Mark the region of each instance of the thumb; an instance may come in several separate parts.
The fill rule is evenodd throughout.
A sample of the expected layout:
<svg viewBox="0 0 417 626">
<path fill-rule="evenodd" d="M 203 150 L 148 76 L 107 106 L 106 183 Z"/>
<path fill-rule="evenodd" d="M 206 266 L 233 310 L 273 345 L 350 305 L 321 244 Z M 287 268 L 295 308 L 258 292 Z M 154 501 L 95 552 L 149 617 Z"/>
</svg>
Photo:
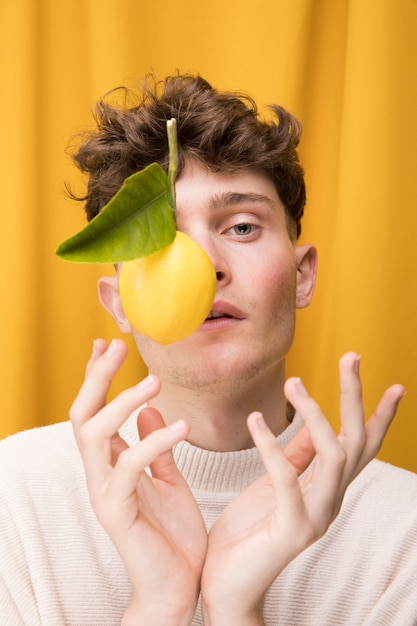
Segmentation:
<svg viewBox="0 0 417 626">
<path fill-rule="evenodd" d="M 151 463 L 150 468 L 152 476 L 160 480 L 173 484 L 184 481 L 174 461 L 172 450 L 168 450 L 161 454 Z M 165 423 L 161 414 L 157 409 L 150 407 L 146 407 L 140 411 L 137 420 L 138 430 L 140 440 L 143 440 L 157 430 L 166 427 Z M 188 436 L 189 428 L 187 424 L 188 429 L 184 436 Z"/>
<path fill-rule="evenodd" d="M 283 451 L 286 457 L 296 469 L 298 474 L 299 475 L 306 470 L 314 458 L 315 452 L 309 432 L 306 426 L 303 426 L 285 447 Z"/>
<path fill-rule="evenodd" d="M 153 432 L 157 430 L 165 427 L 166 425 L 161 414 L 157 409 L 150 407 L 145 407 L 139 412 L 137 419 L 137 423 L 139 435 L 139 439 L 143 440 Z"/>
</svg>

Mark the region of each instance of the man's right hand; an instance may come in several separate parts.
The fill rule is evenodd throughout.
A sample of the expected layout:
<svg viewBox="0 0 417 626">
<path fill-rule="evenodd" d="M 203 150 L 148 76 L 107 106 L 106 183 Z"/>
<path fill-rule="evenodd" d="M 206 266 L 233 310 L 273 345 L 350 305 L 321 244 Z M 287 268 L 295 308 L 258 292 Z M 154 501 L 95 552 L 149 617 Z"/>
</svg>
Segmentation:
<svg viewBox="0 0 417 626">
<path fill-rule="evenodd" d="M 194 615 L 207 545 L 207 534 L 201 514 L 189 487 L 173 462 L 172 447 L 188 436 L 190 426 L 181 420 L 166 427 L 159 412 L 151 408 L 142 409 L 138 417 L 140 442 L 132 447 L 128 446 L 117 432 L 133 411 L 158 394 L 161 382 L 151 375 L 138 385 L 123 392 L 106 405 L 106 397 L 112 381 L 126 357 L 127 349 L 122 340 L 115 340 L 108 346 L 105 340 L 97 339 L 87 368 L 84 383 L 71 409 L 70 414 L 76 439 L 84 464 L 89 494 L 96 516 L 116 547 L 124 563 L 133 586 L 132 600 L 122 624 L 139 623 L 143 625 L 190 624 Z"/>
</svg>

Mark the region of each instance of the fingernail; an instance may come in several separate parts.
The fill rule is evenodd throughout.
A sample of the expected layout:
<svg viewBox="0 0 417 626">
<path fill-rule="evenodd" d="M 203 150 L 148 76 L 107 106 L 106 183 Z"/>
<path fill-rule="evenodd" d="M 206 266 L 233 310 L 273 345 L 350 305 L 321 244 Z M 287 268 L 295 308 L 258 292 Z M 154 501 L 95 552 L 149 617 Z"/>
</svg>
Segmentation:
<svg viewBox="0 0 417 626">
<path fill-rule="evenodd" d="M 296 380 L 296 384 L 299 391 L 302 395 L 307 396 L 308 396 L 308 393 L 302 382 L 300 378 L 297 378 Z"/>
<path fill-rule="evenodd" d="M 354 368 L 356 373 L 359 373 L 360 363 L 361 357 L 362 356 L 358 355 L 357 356 L 354 363 Z"/>
<path fill-rule="evenodd" d="M 115 342 L 114 338 L 108 347 L 104 355 L 105 357 L 110 358 L 115 354 L 117 346 L 116 341 Z"/>
<path fill-rule="evenodd" d="M 139 383 L 136 386 L 137 389 L 143 390 L 149 387 L 153 384 L 154 380 L 154 376 L 153 375 L 149 375 L 145 378 Z"/>
<path fill-rule="evenodd" d="M 92 357 L 96 357 L 98 354 L 98 345 L 97 347 L 98 342 L 97 339 L 94 339 L 93 342 L 92 353 Z"/>
<path fill-rule="evenodd" d="M 185 424 L 184 420 L 181 419 L 177 421 L 168 426 L 168 428 L 170 431 L 175 433 L 184 430 L 185 426 Z"/>
<path fill-rule="evenodd" d="M 256 420 L 255 420 L 258 427 L 263 430 L 266 429 L 266 424 L 263 415 L 260 413 L 256 415 Z"/>
</svg>

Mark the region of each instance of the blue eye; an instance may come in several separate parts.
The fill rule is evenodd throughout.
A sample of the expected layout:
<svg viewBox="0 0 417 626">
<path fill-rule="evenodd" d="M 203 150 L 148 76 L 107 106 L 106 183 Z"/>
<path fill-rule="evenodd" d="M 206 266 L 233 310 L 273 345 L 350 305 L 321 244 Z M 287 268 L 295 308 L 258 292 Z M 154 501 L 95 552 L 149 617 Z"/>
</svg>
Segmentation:
<svg viewBox="0 0 417 626">
<path fill-rule="evenodd" d="M 233 228 L 236 234 L 243 235 L 247 235 L 251 234 L 253 229 L 253 225 L 251 224 L 246 223 L 242 223 L 234 226 Z"/>
</svg>

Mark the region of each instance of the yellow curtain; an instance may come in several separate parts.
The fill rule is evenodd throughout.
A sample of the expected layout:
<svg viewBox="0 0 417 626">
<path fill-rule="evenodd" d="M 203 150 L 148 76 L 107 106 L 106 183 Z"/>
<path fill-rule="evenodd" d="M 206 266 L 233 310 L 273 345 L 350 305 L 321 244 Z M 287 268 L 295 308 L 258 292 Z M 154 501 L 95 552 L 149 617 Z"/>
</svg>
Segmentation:
<svg viewBox="0 0 417 626">
<path fill-rule="evenodd" d="M 55 246 L 84 225 L 83 213 L 64 194 L 64 181 L 81 190 L 83 183 L 64 151 L 71 135 L 93 124 L 90 111 L 97 99 L 114 86 L 133 83 L 151 69 L 162 77 L 177 70 L 199 72 L 219 88 L 245 90 L 262 105 L 277 101 L 293 111 L 305 125 L 301 154 L 307 171 L 308 203 L 302 239 L 318 245 L 321 268 L 314 302 L 308 311 L 299 311 L 297 337 L 289 359 L 288 374 L 300 374 L 337 429 L 338 417 L 337 359 L 348 349 L 361 352 L 365 406 L 370 411 L 384 388 L 394 382 L 403 382 L 409 392 L 379 456 L 417 472 L 416 437 L 417 395 L 417 291 L 415 251 L 417 232 L 416 202 L 417 2 L 413 0 L 265 0 L 255 3 L 244 0 L 214 0 L 208 3 L 179 0 L 0 0 L 0 156 L 2 243 L 0 250 L 2 271 L 1 342 L 1 400 L 0 437 L 33 426 L 65 420 L 81 382 L 94 336 L 114 337 L 119 332 L 97 303 L 95 285 L 102 268 L 67 264 L 54 256 Z M 145 370 L 131 343 L 130 356 L 114 387 L 113 394 L 142 377 Z"/>
</svg>

